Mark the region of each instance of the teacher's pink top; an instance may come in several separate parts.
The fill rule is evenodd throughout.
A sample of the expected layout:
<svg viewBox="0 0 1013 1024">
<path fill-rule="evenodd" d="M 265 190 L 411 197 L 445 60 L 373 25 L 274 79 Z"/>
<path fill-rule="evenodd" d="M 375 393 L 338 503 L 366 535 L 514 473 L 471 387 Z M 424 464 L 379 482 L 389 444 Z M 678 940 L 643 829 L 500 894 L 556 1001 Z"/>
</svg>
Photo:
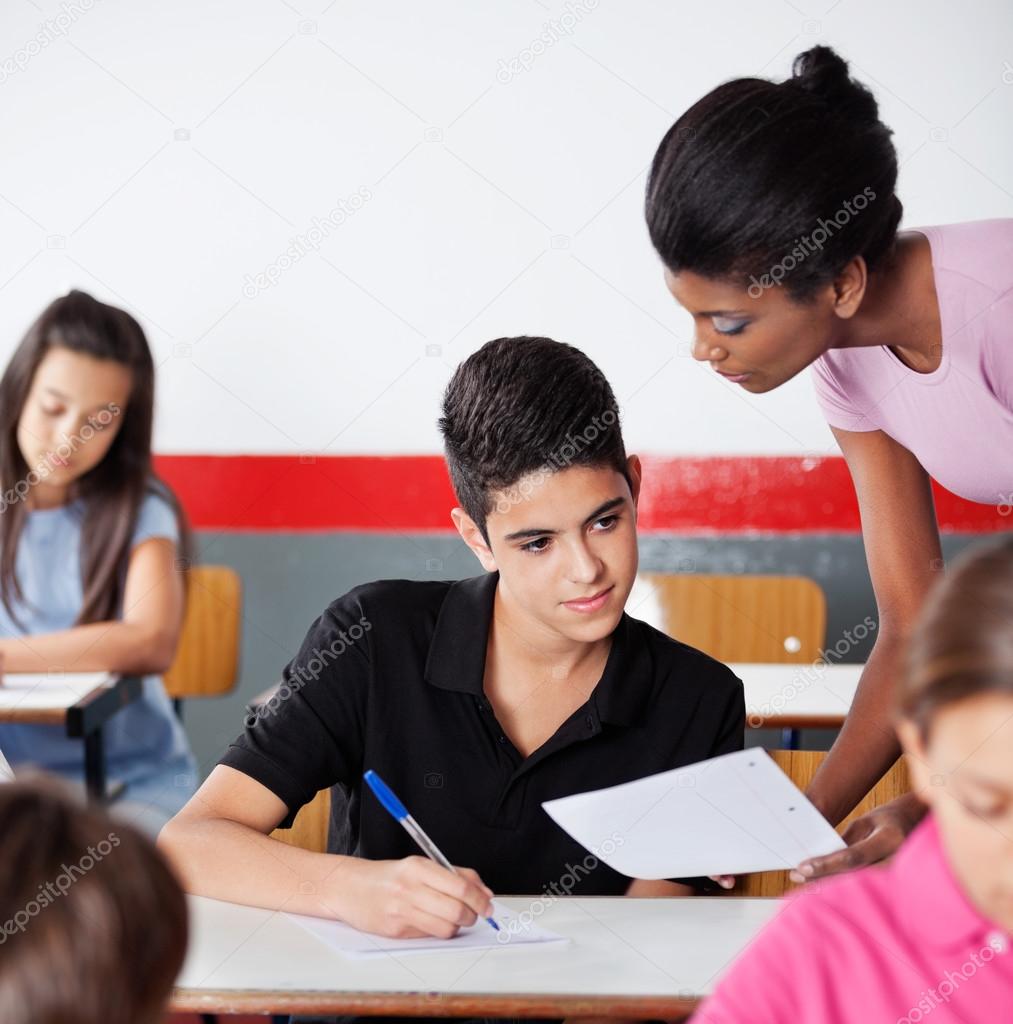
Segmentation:
<svg viewBox="0 0 1013 1024">
<path fill-rule="evenodd" d="M 946 862 L 935 820 L 929 815 L 914 831 L 888 867 L 873 867 L 813 883 L 794 894 L 719 982 L 716 991 L 693 1018 L 694 1024 L 887 1024 L 991 1024 L 1013 1020 L 1013 959 L 1009 934 L 990 922 L 969 903 Z"/>
<path fill-rule="evenodd" d="M 1013 219 L 998 219 L 912 229 L 926 236 L 930 244 L 942 332 L 942 362 L 934 372 L 922 374 L 910 369 L 885 345 L 830 350 L 812 364 L 817 399 L 830 426 L 849 431 L 881 430 L 912 452 L 929 474 L 947 489 L 969 500 L 1006 507 L 1013 505 Z"/>
</svg>

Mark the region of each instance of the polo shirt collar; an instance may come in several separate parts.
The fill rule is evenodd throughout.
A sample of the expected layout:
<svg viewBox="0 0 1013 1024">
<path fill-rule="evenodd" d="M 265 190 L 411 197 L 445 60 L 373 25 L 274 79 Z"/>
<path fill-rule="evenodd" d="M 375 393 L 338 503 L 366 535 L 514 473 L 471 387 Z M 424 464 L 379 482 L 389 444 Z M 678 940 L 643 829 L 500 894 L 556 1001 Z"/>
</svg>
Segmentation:
<svg viewBox="0 0 1013 1024">
<path fill-rule="evenodd" d="M 893 886 L 898 893 L 897 905 L 903 907 L 909 930 L 918 937 L 918 941 L 946 952 L 959 952 L 974 944 L 983 945 L 989 936 L 1000 930 L 973 906 L 959 885 L 946 859 L 937 822 L 930 812 L 903 844 L 889 867 Z"/>
<path fill-rule="evenodd" d="M 493 572 L 456 582 L 450 587 L 440 609 L 430 644 L 425 670 L 425 680 L 442 689 L 482 696 L 487 644 L 499 574 Z M 649 701 L 654 683 L 654 668 L 643 631 L 645 626 L 624 613 L 613 635 L 613 642 L 603 674 L 591 697 L 601 721 L 624 726 L 633 725 L 639 720 Z"/>
<path fill-rule="evenodd" d="M 498 577 L 498 571 L 453 583 L 448 590 L 440 609 L 430 643 L 424 674 L 428 682 L 442 689 L 477 695 L 482 695 L 487 644 Z"/>
</svg>

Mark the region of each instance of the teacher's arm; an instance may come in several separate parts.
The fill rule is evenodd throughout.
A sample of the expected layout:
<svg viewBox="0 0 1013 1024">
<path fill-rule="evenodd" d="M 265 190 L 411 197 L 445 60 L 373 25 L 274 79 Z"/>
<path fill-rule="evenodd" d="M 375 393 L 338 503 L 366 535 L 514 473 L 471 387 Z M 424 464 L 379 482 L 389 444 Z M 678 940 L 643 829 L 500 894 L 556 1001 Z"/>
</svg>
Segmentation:
<svg viewBox="0 0 1013 1024">
<path fill-rule="evenodd" d="M 833 825 L 841 821 L 888 770 L 901 752 L 893 727 L 896 685 L 903 668 L 904 650 L 926 596 L 942 567 L 942 554 L 929 477 L 913 453 L 881 431 L 852 432 L 833 429 L 850 470 L 858 497 L 864 546 L 878 610 L 878 632 L 848 716 L 828 756 L 809 787 L 808 796 Z M 913 795 L 884 806 L 853 823 L 844 835 L 850 846 L 839 853 L 805 862 L 803 875 L 810 878 L 854 868 L 889 856 L 920 818 L 924 808 Z"/>
</svg>

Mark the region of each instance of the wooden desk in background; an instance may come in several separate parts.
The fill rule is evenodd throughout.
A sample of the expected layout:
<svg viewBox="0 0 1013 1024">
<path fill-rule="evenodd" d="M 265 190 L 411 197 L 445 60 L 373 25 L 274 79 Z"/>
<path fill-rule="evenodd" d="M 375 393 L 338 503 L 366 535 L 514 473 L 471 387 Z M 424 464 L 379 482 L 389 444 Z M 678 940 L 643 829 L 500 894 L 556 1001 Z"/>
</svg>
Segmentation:
<svg viewBox="0 0 1013 1024">
<path fill-rule="evenodd" d="M 744 683 L 747 727 L 792 729 L 809 728 L 840 728 L 850 709 L 864 665 L 860 664 L 837 664 L 824 666 L 781 663 L 733 663 L 728 666 Z"/>
<path fill-rule="evenodd" d="M 141 678 L 132 676 L 118 676 L 105 672 L 90 673 L 6 674 L 0 683 L 0 723 L 39 724 L 65 728 L 68 737 L 81 739 L 86 788 L 91 798 L 102 800 L 107 798 L 106 765 L 103 730 L 107 721 L 123 707 L 137 699 L 141 692 Z"/>
</svg>

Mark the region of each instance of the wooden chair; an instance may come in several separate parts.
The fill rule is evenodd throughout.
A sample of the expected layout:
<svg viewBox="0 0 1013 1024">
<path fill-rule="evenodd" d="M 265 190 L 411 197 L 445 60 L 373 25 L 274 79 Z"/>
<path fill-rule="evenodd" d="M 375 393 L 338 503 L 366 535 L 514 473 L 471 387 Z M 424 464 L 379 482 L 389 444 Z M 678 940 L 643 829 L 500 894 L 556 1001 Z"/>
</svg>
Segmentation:
<svg viewBox="0 0 1013 1024">
<path fill-rule="evenodd" d="M 911 788 L 906 762 L 902 756 L 836 829 L 842 834 L 852 821 L 871 810 L 909 792 Z M 826 751 L 790 750 L 770 750 L 770 754 L 778 765 L 802 791 L 806 790 L 827 755 Z M 735 888 L 729 892 L 737 896 L 778 897 L 798 886 L 789 880 L 787 870 L 750 874 L 737 879 Z"/>
<path fill-rule="evenodd" d="M 232 691 L 236 684 L 238 672 L 242 592 L 241 578 L 233 569 L 223 566 L 198 566 L 189 570 L 185 616 L 175 661 L 162 678 L 167 692 L 173 699 L 177 714 L 181 715 L 183 698 L 222 696 Z"/>
<path fill-rule="evenodd" d="M 274 830 L 271 834 L 273 838 L 290 845 L 314 852 L 327 852 L 327 843 L 331 803 L 330 790 L 325 789 L 318 792 L 315 798 L 300 809 L 291 828 Z"/>
<path fill-rule="evenodd" d="M 819 657 L 825 640 L 826 602 L 822 589 L 812 579 L 795 576 L 664 574 L 648 574 L 640 576 L 655 592 L 661 608 L 665 631 L 672 636 L 724 662 L 794 663 L 810 664 Z"/>
<path fill-rule="evenodd" d="M 659 606 L 665 632 L 723 662 L 811 664 L 821 655 L 826 629 L 826 599 L 817 582 L 805 577 L 751 575 L 642 574 L 641 578 L 653 592 Z M 797 747 L 798 732 L 787 728 L 782 735 L 784 747 Z"/>
</svg>

